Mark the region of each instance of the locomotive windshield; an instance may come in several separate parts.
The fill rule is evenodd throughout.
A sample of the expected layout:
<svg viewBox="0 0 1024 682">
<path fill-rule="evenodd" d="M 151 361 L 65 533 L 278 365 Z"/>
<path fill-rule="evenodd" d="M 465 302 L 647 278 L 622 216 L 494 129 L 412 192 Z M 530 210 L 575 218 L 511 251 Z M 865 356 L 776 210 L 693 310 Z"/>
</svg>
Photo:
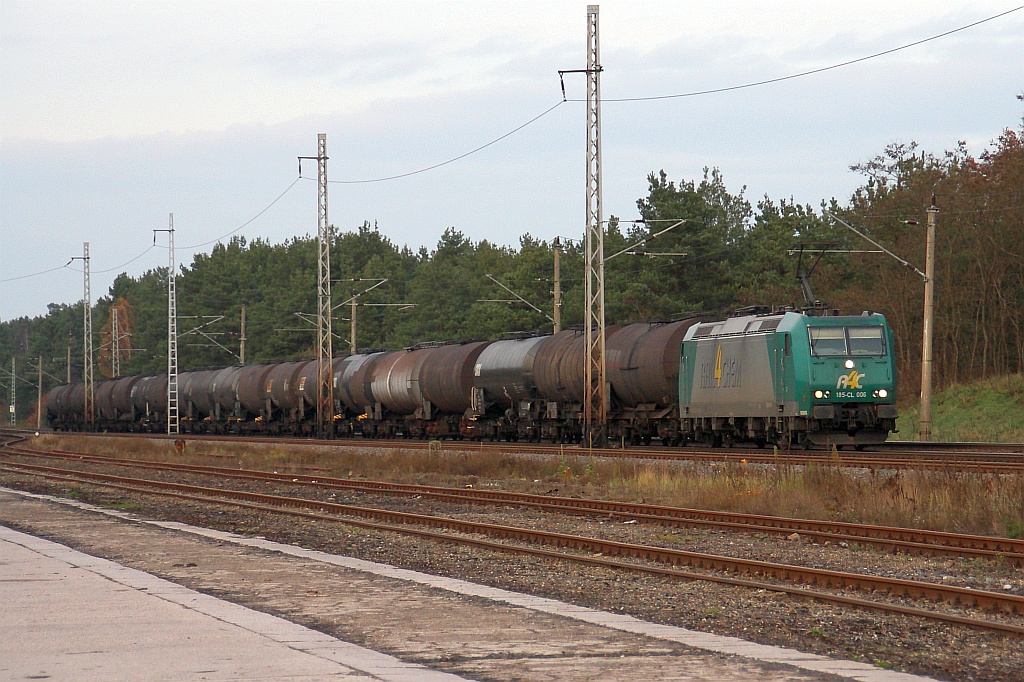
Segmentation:
<svg viewBox="0 0 1024 682">
<path fill-rule="evenodd" d="M 881 327 L 808 327 L 811 352 L 813 356 L 880 356 L 885 354 L 884 340 Z"/>
</svg>

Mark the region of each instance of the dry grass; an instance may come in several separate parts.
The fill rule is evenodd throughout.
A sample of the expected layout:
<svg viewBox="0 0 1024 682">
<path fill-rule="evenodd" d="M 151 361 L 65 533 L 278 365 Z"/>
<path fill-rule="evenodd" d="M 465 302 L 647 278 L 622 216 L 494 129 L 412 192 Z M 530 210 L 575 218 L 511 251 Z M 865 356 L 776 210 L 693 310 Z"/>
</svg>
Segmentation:
<svg viewBox="0 0 1024 682">
<path fill-rule="evenodd" d="M 742 463 L 702 464 L 591 458 L 568 449 L 559 457 L 526 456 L 443 443 L 439 452 L 422 449 L 379 449 L 341 445 L 324 446 L 188 441 L 184 453 L 179 454 L 171 441 L 144 438 L 102 439 L 44 435 L 32 441 L 40 449 L 66 449 L 158 461 L 179 461 L 229 467 L 451 486 L 487 486 L 508 490 L 616 499 L 693 508 L 868 523 L 997 536 L 1024 537 L 1024 476 L 964 473 L 949 470 L 868 472 L 833 466 L 750 465 Z"/>
</svg>

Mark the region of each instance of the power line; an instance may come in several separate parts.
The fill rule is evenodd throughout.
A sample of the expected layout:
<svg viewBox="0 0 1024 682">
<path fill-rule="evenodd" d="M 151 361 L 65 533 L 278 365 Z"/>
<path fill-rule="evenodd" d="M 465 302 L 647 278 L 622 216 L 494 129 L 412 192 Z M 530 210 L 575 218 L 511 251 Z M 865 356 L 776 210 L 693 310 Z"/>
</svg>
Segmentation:
<svg viewBox="0 0 1024 682">
<path fill-rule="evenodd" d="M 31 278 L 66 268 L 70 265 L 70 261 L 64 265 L 33 273 L 9 278 L 0 279 L 0 282 L 8 282 Z"/>
<path fill-rule="evenodd" d="M 264 208 L 252 217 L 231 231 L 215 239 L 202 243 L 188 246 L 178 247 L 175 250 L 188 250 L 205 246 L 221 241 L 227 237 L 231 236 L 238 232 L 256 220 L 272 207 L 292 189 L 297 183 L 300 178 L 296 178 L 288 187 Z"/>
<path fill-rule="evenodd" d="M 329 180 L 328 184 L 364 184 L 388 181 L 407 177 L 419 174 L 445 166 L 460 160 L 485 149 L 501 141 L 525 128 L 553 111 L 566 102 L 562 100 L 524 123 L 496 138 L 476 148 L 442 162 L 427 167 L 412 171 L 384 177 L 369 179 L 345 180 Z M 300 167 L 300 179 L 313 180 L 313 178 L 302 176 Z"/>
<path fill-rule="evenodd" d="M 1024 9 L 1022 5 L 978 21 L 926 38 L 893 48 L 862 57 L 823 67 L 785 76 L 739 85 L 676 94 L 639 97 L 611 98 L 603 98 L 602 102 L 624 102 L 647 101 L 700 96 L 756 87 L 798 78 L 840 68 L 890 54 L 957 33 L 994 20 Z M 571 99 L 565 101 L 581 102 L 586 101 L 581 99 Z"/>
<path fill-rule="evenodd" d="M 975 22 L 907 44 L 862 57 L 832 65 L 785 76 L 739 85 L 677 94 L 640 97 L 612 98 L 602 98 L 602 102 L 625 102 L 646 101 L 699 96 L 755 87 L 798 78 L 840 68 L 890 54 L 948 36 L 1005 16 L 1024 8 L 1022 5 Z M 382 182 L 408 177 L 426 172 L 448 165 L 485 149 L 520 131 L 553 111 L 565 102 L 581 102 L 586 101 L 581 99 L 567 99 L 563 97 L 563 100 L 508 132 L 476 148 L 442 162 L 416 170 L 378 178 L 346 180 L 329 180 L 329 184 L 364 184 Z M 313 180 L 313 178 L 301 176 L 301 165 L 299 178 Z"/>
<path fill-rule="evenodd" d="M 227 237 L 233 235 L 253 222 L 265 213 L 290 191 L 298 183 L 298 177 L 279 195 L 265 207 L 251 218 L 233 230 L 213 240 L 199 244 L 174 248 L 177 252 L 197 248 L 221 241 Z M 64 265 L 29 274 L 8 278 L 0 279 L 0 283 L 15 281 L 39 276 L 70 267 L 72 260 Z M 154 245 L 148 245 L 146 249 L 131 259 L 111 268 L 93 271 L 98 274 L 117 271 L 138 260 L 155 248 Z M 83 272 L 75 268 L 69 268 L 74 272 Z"/>
<path fill-rule="evenodd" d="M 823 67 L 785 76 L 738 85 L 676 94 L 640 97 L 602 98 L 603 102 L 635 102 L 700 96 L 756 87 L 829 71 L 883 56 L 939 39 L 986 23 L 1024 9 L 1022 5 L 972 23 L 910 43 L 862 57 Z M 380 178 L 349 180 L 332 180 L 327 182 L 334 184 L 364 184 L 388 181 L 413 176 L 448 165 L 488 148 L 525 128 L 553 111 L 566 102 L 583 102 L 583 99 L 564 99 L 548 109 L 506 133 L 476 148 L 442 162 L 416 170 Z M 286 189 L 264 208 L 251 218 L 226 234 L 207 242 L 175 248 L 178 250 L 190 250 L 215 243 L 235 234 L 253 222 L 273 206 L 291 190 L 300 179 L 313 179 L 301 175 L 301 168 L 300 175 Z M 24 275 L 0 279 L 0 283 L 16 281 L 46 274 L 69 267 L 70 263 L 64 265 Z M 97 273 L 105 273 L 120 269 L 142 257 L 154 247 L 150 246 L 137 256 L 115 267 L 97 271 Z"/>
<path fill-rule="evenodd" d="M 153 245 L 149 245 L 145 250 L 135 257 L 126 262 L 114 267 L 102 270 L 95 271 L 98 273 L 106 273 L 118 270 L 134 262 L 139 259 L 155 247 Z"/>
</svg>

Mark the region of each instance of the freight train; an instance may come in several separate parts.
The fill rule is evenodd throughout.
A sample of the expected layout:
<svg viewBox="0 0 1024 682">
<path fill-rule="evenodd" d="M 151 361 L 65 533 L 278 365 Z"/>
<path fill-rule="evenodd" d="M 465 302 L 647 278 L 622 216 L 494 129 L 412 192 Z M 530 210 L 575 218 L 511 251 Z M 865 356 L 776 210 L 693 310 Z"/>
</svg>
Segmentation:
<svg viewBox="0 0 1024 682">
<path fill-rule="evenodd" d="M 824 316 L 791 312 L 743 314 L 712 322 L 695 316 L 668 322 L 609 326 L 606 331 L 608 441 L 614 444 L 649 444 L 653 439 L 670 446 L 696 442 L 716 446 L 751 441 L 759 446 L 862 445 L 883 442 L 896 425 L 896 380 L 892 335 L 882 315 Z M 333 359 L 335 437 L 504 440 L 579 443 L 583 438 L 585 335 L 581 330 L 568 330 L 550 335 L 527 335 L 490 342 L 431 343 L 395 351 L 359 353 Z M 178 380 L 179 423 L 182 433 L 311 435 L 316 433 L 317 360 L 241 365 L 179 373 Z M 94 418 L 84 420 L 84 384 L 78 383 L 56 387 L 45 396 L 45 413 L 53 429 L 141 432 L 167 432 L 168 375 L 121 377 L 95 383 Z"/>
</svg>

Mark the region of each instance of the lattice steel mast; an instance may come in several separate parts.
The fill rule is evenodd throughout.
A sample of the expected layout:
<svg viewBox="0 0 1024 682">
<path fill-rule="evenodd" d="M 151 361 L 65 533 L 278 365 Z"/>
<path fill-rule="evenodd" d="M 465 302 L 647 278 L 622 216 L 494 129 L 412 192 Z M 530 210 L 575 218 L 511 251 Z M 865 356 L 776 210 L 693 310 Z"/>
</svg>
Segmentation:
<svg viewBox="0 0 1024 682">
<path fill-rule="evenodd" d="M 318 313 L 317 317 L 318 349 L 318 378 L 317 433 L 319 438 L 332 438 L 334 429 L 333 418 L 334 410 L 332 364 L 331 285 L 329 256 L 330 252 L 331 228 L 328 222 L 327 167 L 326 134 L 320 133 L 318 137 L 318 153 L 316 157 L 299 157 L 301 175 L 301 159 L 315 158 L 318 162 L 318 237 L 319 247 L 318 270 Z"/>
<path fill-rule="evenodd" d="M 84 358 L 83 373 L 84 392 L 83 415 L 86 423 L 91 423 L 94 418 L 94 387 L 91 295 L 89 242 L 83 242 L 83 256 L 72 258 L 72 260 L 82 259 L 84 264 L 83 335 L 83 354 Z"/>
<path fill-rule="evenodd" d="M 120 377 L 120 338 L 119 340 L 118 307 L 115 305 L 110 307 L 111 317 L 111 341 L 112 345 L 111 352 L 111 371 L 112 377 Z"/>
<path fill-rule="evenodd" d="M 587 5 L 587 12 L 587 176 L 587 220 L 585 246 L 586 256 L 585 294 L 586 300 L 586 319 L 585 326 L 586 342 L 584 423 L 583 427 L 584 443 L 589 446 L 604 446 L 607 442 L 607 396 L 606 391 L 604 257 L 601 180 L 600 106 L 600 74 L 602 70 L 600 63 L 598 5 Z"/>
<path fill-rule="evenodd" d="M 173 213 L 169 213 L 169 229 L 154 229 L 154 244 L 156 237 L 155 232 L 167 232 L 169 236 L 168 248 L 169 252 L 168 283 L 168 353 L 167 374 L 168 378 L 167 395 L 167 434 L 176 435 L 180 433 L 178 394 L 178 368 L 176 294 L 176 280 L 174 248 L 174 232 Z"/>
</svg>

